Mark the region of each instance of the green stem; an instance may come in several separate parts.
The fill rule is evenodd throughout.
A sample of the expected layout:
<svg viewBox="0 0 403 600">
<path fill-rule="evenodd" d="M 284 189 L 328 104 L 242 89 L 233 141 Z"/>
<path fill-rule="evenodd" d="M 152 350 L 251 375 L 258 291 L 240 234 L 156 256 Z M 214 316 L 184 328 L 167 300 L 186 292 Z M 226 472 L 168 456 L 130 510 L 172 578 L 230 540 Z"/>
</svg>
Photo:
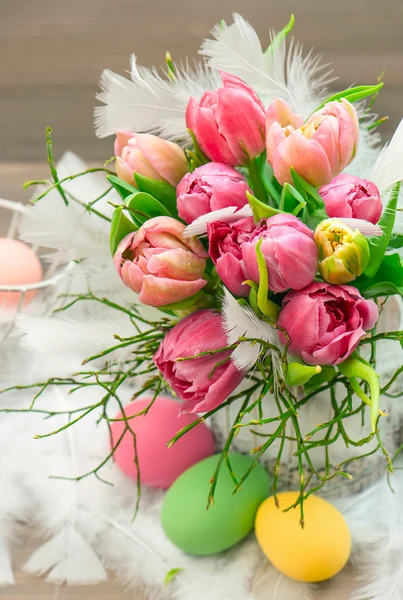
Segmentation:
<svg viewBox="0 0 403 600">
<path fill-rule="evenodd" d="M 265 204 L 267 204 L 267 196 L 265 188 L 260 176 L 259 169 L 259 158 L 254 158 L 256 159 L 252 159 L 248 165 L 249 173 L 251 181 L 254 194 L 257 198 Z"/>
</svg>

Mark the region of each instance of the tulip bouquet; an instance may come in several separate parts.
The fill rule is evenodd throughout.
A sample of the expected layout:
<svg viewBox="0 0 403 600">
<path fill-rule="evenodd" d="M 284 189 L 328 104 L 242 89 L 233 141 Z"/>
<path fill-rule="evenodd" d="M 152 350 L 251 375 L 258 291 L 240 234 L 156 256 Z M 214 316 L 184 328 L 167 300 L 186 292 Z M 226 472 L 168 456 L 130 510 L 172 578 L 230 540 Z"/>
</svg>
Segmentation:
<svg viewBox="0 0 403 600">
<path fill-rule="evenodd" d="M 403 293 L 403 267 L 399 253 L 403 240 L 398 227 L 400 182 L 403 173 L 395 155 L 403 129 L 374 162 L 371 181 L 360 176 L 360 137 L 373 150 L 374 130 L 382 122 L 369 114 L 382 84 L 364 85 L 326 96 L 323 78 L 312 82 L 311 71 L 318 68 L 295 49 L 286 74 L 279 65 L 284 63 L 285 42 L 294 20 L 272 39 L 268 50 L 257 52 L 256 77 L 235 51 L 231 56 L 231 28 L 223 24 L 215 31 L 216 41 L 206 42 L 201 51 L 209 60 L 194 72 L 175 65 L 167 53 L 166 80 L 153 71 L 141 70 L 133 60 L 131 82 L 106 71 L 99 99 L 107 105 L 95 112 L 100 135 L 115 132 L 115 171 L 104 167 L 108 181 L 121 198 L 109 220 L 91 201 L 86 210 L 110 222 L 110 248 L 116 270 L 133 295 L 132 303 L 123 305 L 90 293 L 73 297 L 68 307 L 80 300 L 95 300 L 130 316 L 134 330 L 85 362 L 106 357 L 118 348 L 132 348 L 131 359 L 85 375 L 107 388 L 107 397 L 115 396 L 120 383 L 147 375 L 135 396 L 152 391 L 154 399 L 166 388 L 180 400 L 180 411 L 203 414 L 169 441 L 171 446 L 197 424 L 234 403 L 238 413 L 230 428 L 208 495 L 211 504 L 220 468 L 228 468 L 237 492 L 250 472 L 234 474 L 228 453 L 234 438 L 245 427 L 259 434 L 260 425 L 273 426 L 260 445 L 251 448 L 255 464 L 275 442 L 279 442 L 273 477 L 274 496 L 285 439 L 291 435 L 296 444 L 295 458 L 300 474 L 300 492 L 297 502 L 303 519 L 303 504 L 308 495 L 336 477 L 350 478 L 347 465 L 360 457 L 355 455 L 332 469 L 328 453 L 336 439 L 343 438 L 347 446 L 361 447 L 375 440 L 375 451 L 383 452 L 390 470 L 393 466 L 380 432 L 382 394 L 388 394 L 403 368 L 398 368 L 381 388 L 375 364 L 379 340 L 403 340 L 402 331 L 377 332 L 377 323 L 387 297 Z M 315 395 L 327 392 L 331 417 L 311 431 L 301 431 L 298 415 Z M 362 437 L 351 440 L 344 425 L 345 421 L 362 412 Z M 312 461 L 311 451 L 323 448 L 325 472 L 319 472 Z M 301 115 L 292 93 L 307 94 L 314 87 Z M 52 162 L 53 187 L 63 195 L 63 185 Z M 147 319 L 140 305 L 158 308 L 158 318 Z"/>
</svg>

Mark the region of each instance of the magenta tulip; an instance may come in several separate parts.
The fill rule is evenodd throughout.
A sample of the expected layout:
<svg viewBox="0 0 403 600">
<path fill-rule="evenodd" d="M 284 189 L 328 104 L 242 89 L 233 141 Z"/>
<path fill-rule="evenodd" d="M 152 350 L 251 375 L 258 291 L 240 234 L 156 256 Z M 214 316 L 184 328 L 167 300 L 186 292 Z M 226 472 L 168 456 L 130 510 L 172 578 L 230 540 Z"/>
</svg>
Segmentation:
<svg viewBox="0 0 403 600">
<path fill-rule="evenodd" d="M 189 101 L 186 114 L 186 125 L 194 134 L 203 152 L 213 161 L 225 163 L 232 166 L 245 165 L 264 150 L 265 144 L 265 110 L 263 104 L 253 90 L 241 79 L 224 72 L 220 72 L 223 84 L 218 90 L 205 92 L 199 103 L 193 96 Z"/>
<path fill-rule="evenodd" d="M 345 361 L 357 347 L 362 337 L 373 328 L 379 316 L 378 308 L 373 300 L 365 300 L 356 288 L 349 286 L 335 286 L 319 282 L 312 284 L 300 291 L 290 293 L 283 299 L 283 306 L 278 322 L 279 327 L 286 331 L 290 339 L 289 352 L 303 359 L 308 365 L 335 365 Z M 285 344 L 288 338 L 281 332 L 279 336 L 281 343 Z"/>
<path fill-rule="evenodd" d="M 186 174 L 177 187 L 177 206 L 179 217 L 189 224 L 202 215 L 230 206 L 241 208 L 247 203 L 246 191 L 251 191 L 242 175 L 234 169 L 224 164 L 212 162 L 201 166 L 191 173 Z"/>
<path fill-rule="evenodd" d="M 282 185 L 287 182 L 292 183 L 291 166 L 302 177 L 316 187 L 329 183 L 333 177 L 343 171 L 354 158 L 357 152 L 359 132 L 357 114 L 353 106 L 344 98 L 340 101 L 329 102 L 321 109 L 316 112 L 301 126 L 294 128 L 298 124 L 297 117 L 289 108 L 287 113 L 283 107 L 279 119 L 286 115 L 281 121 L 272 121 L 271 113 L 275 114 L 275 109 L 269 107 L 269 115 L 267 120 L 268 128 L 266 133 L 267 141 L 267 158 L 273 168 L 275 176 Z"/>
<path fill-rule="evenodd" d="M 116 169 L 119 177 L 132 185 L 137 186 L 134 177 L 135 172 L 148 178 L 165 181 L 175 187 L 188 170 L 188 164 L 183 150 L 176 144 L 150 134 L 138 134 L 127 132 L 118 132 L 115 141 Z"/>
<path fill-rule="evenodd" d="M 258 283 L 260 279 L 256 253 L 256 245 L 259 240 L 263 240 L 260 248 L 266 263 L 269 279 L 269 288 L 275 292 L 282 292 L 291 289 L 298 290 L 311 283 L 315 276 L 318 266 L 318 251 L 314 238 L 313 232 L 296 217 L 290 214 L 279 214 L 263 220 L 258 224 L 249 241 L 242 244 L 242 252 L 244 264 L 248 278 Z"/>
<path fill-rule="evenodd" d="M 379 191 L 376 185 L 369 181 L 347 174 L 341 174 L 336 177 L 327 185 L 320 187 L 319 192 L 324 201 L 327 214 L 331 217 L 341 217 L 363 219 L 374 224 L 378 222 L 382 213 L 383 206 Z"/>
<path fill-rule="evenodd" d="M 251 235 L 255 228 L 253 217 L 248 217 L 230 224 L 218 221 L 208 224 L 209 254 L 215 265 L 220 278 L 228 289 L 234 294 L 238 296 L 247 297 L 250 291 L 250 286 L 242 284 L 248 278 L 243 260 L 241 245 L 249 240 Z"/>
<path fill-rule="evenodd" d="M 182 223 L 170 217 L 154 217 L 145 222 L 138 231 L 128 234 L 120 243 L 114 256 L 114 263 L 117 270 L 124 283 L 139 295 L 139 300 L 144 304 L 157 307 L 176 303 L 191 297 L 204 287 L 206 282 L 202 277 L 205 267 L 207 254 L 199 240 L 195 237 L 186 238 L 182 235 L 185 227 Z"/>
<path fill-rule="evenodd" d="M 182 320 L 167 333 L 154 357 L 154 362 L 171 388 L 184 403 L 182 408 L 182 412 L 207 412 L 220 405 L 238 385 L 243 378 L 242 373 L 238 371 L 230 358 L 231 350 L 227 350 L 213 354 L 190 358 L 203 353 L 214 351 L 227 346 L 227 338 L 223 329 L 221 315 L 210 310 L 202 310 L 191 314 Z M 180 361 L 179 358 L 188 358 L 190 360 Z"/>
</svg>

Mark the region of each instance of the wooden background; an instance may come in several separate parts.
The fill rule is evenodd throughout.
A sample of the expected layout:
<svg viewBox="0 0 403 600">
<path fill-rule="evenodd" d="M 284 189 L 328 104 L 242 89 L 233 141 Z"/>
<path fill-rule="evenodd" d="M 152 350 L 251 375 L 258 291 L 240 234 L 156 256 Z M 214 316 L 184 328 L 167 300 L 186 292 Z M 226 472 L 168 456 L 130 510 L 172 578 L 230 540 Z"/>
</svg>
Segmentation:
<svg viewBox="0 0 403 600">
<path fill-rule="evenodd" d="M 94 99 L 100 74 L 105 67 L 123 74 L 129 67 L 129 54 L 136 52 L 140 65 L 162 65 L 167 48 L 176 60 L 195 57 L 201 39 L 220 18 L 230 22 L 232 11 L 240 12 L 255 26 L 263 41 L 267 43 L 270 28 L 281 28 L 288 20 L 291 12 L 296 14 L 295 34 L 309 48 L 314 46 L 316 51 L 325 53 L 326 61 L 334 63 L 335 73 L 341 77 L 336 86 L 343 88 L 355 81 L 362 84 L 372 83 L 385 68 L 385 87 L 377 106 L 379 113 L 390 115 L 390 121 L 383 129 L 386 136 L 394 129 L 403 110 L 403 0 L 222 0 L 35 0 L 0 0 L 0 118 L 1 128 L 0 161 L 39 161 L 45 157 L 44 131 L 47 124 L 53 127 L 57 155 L 67 147 L 88 159 L 103 159 L 111 154 L 111 138 L 97 141 L 92 128 Z"/>
<path fill-rule="evenodd" d="M 80 0 L 0 0 L 0 195 L 15 200 L 23 199 L 22 184 L 24 180 L 46 176 L 44 130 L 47 125 L 53 126 L 56 156 L 70 148 L 88 160 L 103 160 L 111 155 L 112 139 L 96 140 L 92 127 L 94 99 L 100 74 L 105 67 L 121 73 L 129 68 L 129 55 L 135 51 L 140 63 L 149 66 L 163 63 L 165 51 L 169 49 L 175 60 L 195 57 L 201 39 L 220 18 L 230 22 L 232 11 L 240 12 L 255 26 L 263 41 L 267 43 L 269 29 L 282 27 L 288 20 L 291 12 L 295 12 L 297 20 L 294 33 L 308 47 L 324 53 L 326 61 L 332 62 L 339 80 L 335 85 L 339 90 L 355 82 L 362 84 L 372 83 L 385 68 L 385 87 L 377 104 L 378 112 L 391 118 L 382 131 L 386 141 L 403 115 L 403 0 L 220 0 Z M 0 590 L 2 600 L 50 600 L 54 598 L 73 600 L 117 600 L 133 597 L 112 582 L 98 587 L 55 590 L 50 586 L 19 572 L 16 587 Z M 347 571 L 318 591 L 317 600 L 346 600 L 351 582 L 351 571 Z M 17 571 L 34 546 L 34 540 L 26 543 L 23 537 L 22 547 L 14 550 Z"/>
</svg>

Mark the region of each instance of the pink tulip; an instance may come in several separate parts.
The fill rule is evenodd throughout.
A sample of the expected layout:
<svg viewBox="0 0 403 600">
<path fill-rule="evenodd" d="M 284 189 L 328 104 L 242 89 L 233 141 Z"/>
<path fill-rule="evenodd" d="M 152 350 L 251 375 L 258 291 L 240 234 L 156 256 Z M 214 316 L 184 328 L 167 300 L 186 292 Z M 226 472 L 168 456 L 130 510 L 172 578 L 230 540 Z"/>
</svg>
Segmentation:
<svg viewBox="0 0 403 600">
<path fill-rule="evenodd" d="M 283 307 L 278 322 L 278 326 L 286 331 L 290 339 L 289 352 L 303 359 L 309 365 L 335 365 L 345 361 L 357 347 L 360 340 L 367 332 L 373 328 L 379 316 L 378 308 L 373 300 L 365 300 L 356 288 L 349 286 L 334 286 L 326 283 L 314 282 L 303 290 L 289 293 L 283 300 Z M 281 343 L 285 344 L 288 338 L 281 332 L 279 336 Z"/>
<path fill-rule="evenodd" d="M 204 287 L 206 282 L 202 277 L 205 267 L 207 254 L 199 240 L 194 237 L 186 238 L 182 235 L 185 227 L 182 223 L 170 217 L 160 216 L 146 221 L 138 231 L 128 234 L 120 243 L 114 256 L 114 263 L 117 270 L 124 283 L 139 295 L 139 300 L 144 304 L 157 307 L 176 303 L 191 297 Z"/>
<path fill-rule="evenodd" d="M 325 203 L 326 211 L 329 217 L 341 217 L 363 219 L 374 224 L 378 222 L 382 213 L 383 206 L 379 191 L 376 185 L 369 181 L 347 174 L 341 174 L 336 177 L 327 185 L 323 186 L 319 189 L 319 193 L 322 197 Z"/>
<path fill-rule="evenodd" d="M 228 350 L 183 361 L 178 361 L 179 358 L 186 358 L 227 347 L 227 338 L 222 326 L 222 320 L 221 315 L 210 310 L 200 310 L 188 316 L 182 320 L 167 333 L 154 357 L 154 362 L 171 388 L 184 403 L 182 412 L 207 412 L 218 406 L 226 399 L 242 380 L 243 376 L 230 359 L 231 350 Z"/>
<path fill-rule="evenodd" d="M 255 228 L 253 217 L 248 217 L 229 224 L 219 221 L 208 224 L 209 254 L 215 265 L 220 278 L 228 289 L 237 296 L 248 297 L 250 290 L 249 285 L 243 285 L 243 282 L 248 278 L 243 260 L 242 251 L 242 244 L 250 239 L 251 234 Z"/>
<path fill-rule="evenodd" d="M 232 166 L 244 165 L 263 151 L 265 146 L 265 111 L 262 103 L 253 90 L 241 79 L 224 72 L 220 72 L 224 87 L 214 91 L 209 91 L 204 94 L 199 102 L 192 96 L 189 101 L 186 114 L 186 126 L 192 130 L 202 150 L 212 161 L 222 162 Z"/>
<path fill-rule="evenodd" d="M 119 177 L 132 185 L 136 185 L 134 177 L 135 172 L 143 176 L 156 180 L 166 181 L 175 187 L 188 170 L 188 164 L 183 150 L 176 144 L 150 134 L 138 134 L 127 132 L 118 132 L 115 140 L 116 170 Z"/>
<path fill-rule="evenodd" d="M 267 133 L 267 158 L 273 168 L 275 176 L 282 185 L 287 182 L 292 183 L 292 179 L 290 170 L 292 166 L 299 175 L 316 187 L 329 183 L 333 177 L 342 171 L 351 163 L 357 152 L 359 132 L 358 127 L 358 119 L 354 106 L 344 99 L 327 103 L 323 108 L 316 112 L 301 126 L 294 128 L 298 121 L 298 116 L 283 107 L 280 113 L 276 108 L 269 108 L 267 120 L 268 126 Z M 276 114 L 276 110 L 281 121 L 273 121 L 272 114 Z M 285 125 L 288 118 L 289 124 Z"/>
<path fill-rule="evenodd" d="M 259 283 L 259 273 L 256 254 L 256 245 L 259 240 L 263 240 L 260 249 L 265 259 L 269 278 L 269 288 L 275 292 L 282 292 L 290 288 L 296 290 L 300 289 L 311 283 L 315 276 L 318 266 L 318 251 L 314 238 L 313 232 L 296 217 L 290 214 L 279 214 L 267 219 L 263 219 L 258 225 L 248 241 L 242 245 L 242 252 L 244 264 L 249 279 Z"/>
<path fill-rule="evenodd" d="M 189 224 L 202 215 L 230 206 L 241 208 L 247 203 L 246 191 L 251 191 L 241 174 L 233 168 L 221 163 L 212 162 L 201 166 L 191 173 L 186 174 L 177 187 L 177 206 L 179 217 Z"/>
<path fill-rule="evenodd" d="M 266 130 L 267 132 L 274 122 L 278 122 L 282 128 L 289 126 L 295 128 L 299 128 L 303 126 L 303 118 L 298 114 L 293 111 L 285 101 L 279 98 L 275 98 L 268 107 L 266 115 Z"/>
</svg>

